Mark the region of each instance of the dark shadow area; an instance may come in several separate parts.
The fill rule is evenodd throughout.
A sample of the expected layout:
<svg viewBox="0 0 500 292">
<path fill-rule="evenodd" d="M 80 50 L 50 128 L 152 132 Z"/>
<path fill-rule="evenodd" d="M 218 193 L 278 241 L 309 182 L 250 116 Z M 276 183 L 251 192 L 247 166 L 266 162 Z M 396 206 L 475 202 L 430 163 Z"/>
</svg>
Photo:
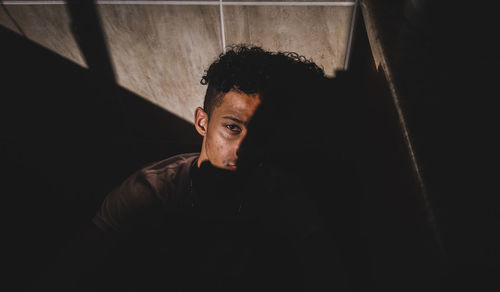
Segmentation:
<svg viewBox="0 0 500 292">
<path fill-rule="evenodd" d="M 496 41 L 496 14 L 490 9 L 464 3 L 452 3 L 448 1 L 388 1 L 367 5 L 374 18 L 374 25 L 388 65 L 394 77 L 394 85 L 398 91 L 401 104 L 420 167 L 436 217 L 437 229 L 443 243 L 444 251 L 439 257 L 445 261 L 439 267 L 439 291 L 471 290 L 498 291 L 498 278 L 500 274 L 500 222 L 497 193 L 496 172 L 493 166 L 498 164 L 498 145 L 495 137 L 498 130 L 498 115 L 495 111 L 496 73 L 498 66 L 498 45 Z"/>
<path fill-rule="evenodd" d="M 105 125 L 109 125 L 111 131 L 117 131 L 120 129 L 124 129 L 125 123 L 124 119 L 125 111 L 123 99 L 119 94 L 115 75 L 111 61 L 104 34 L 98 14 L 95 1 L 67 1 L 65 6 L 71 20 L 70 25 L 71 30 L 76 42 L 89 69 L 92 82 L 99 96 L 106 96 L 95 101 L 99 107 L 107 109 L 105 114 L 99 117 Z"/>
<path fill-rule="evenodd" d="M 243 210 L 249 214 L 264 214 L 263 230 L 255 230 L 254 217 L 245 222 L 228 222 L 231 233 L 247 245 L 254 244 L 264 252 L 252 258 L 255 269 L 262 267 L 270 279 L 275 269 L 286 268 L 275 274 L 270 290 L 277 291 L 285 281 L 287 291 L 300 288 L 295 260 L 289 257 L 291 247 L 282 248 L 280 237 L 270 247 L 257 240 L 286 229 L 273 216 L 281 215 L 327 232 L 300 243 L 299 253 L 305 262 L 307 277 L 302 283 L 317 292 L 323 284 L 352 291 L 453 291 L 466 288 L 471 291 L 497 291 L 494 281 L 499 275 L 500 226 L 495 172 L 487 166 L 494 166 L 497 149 L 492 139 L 496 134 L 496 114 L 492 105 L 495 81 L 491 72 L 498 52 L 490 42 L 494 37 L 490 16 L 460 8 L 462 13 L 451 13 L 449 6 L 432 4 L 416 12 L 396 0 L 391 6 L 379 6 L 375 13 L 389 62 L 402 98 L 401 102 L 432 204 L 427 206 L 419 187 L 384 70 L 376 68 L 361 13 L 356 26 L 350 69 L 316 86 L 304 87 L 291 70 L 282 81 L 290 85 L 287 92 L 277 92 L 282 99 L 263 101 L 249 127 L 249 134 L 243 146 L 239 166 L 257 171 L 250 174 L 249 188 L 243 192 L 249 199 Z M 199 151 L 201 139 L 192 125 L 116 84 L 105 48 L 86 48 L 84 54 L 92 69 L 88 70 L 0 26 L 1 99 L 0 104 L 0 175 L 5 208 L 3 237 L 7 255 L 2 261 L 8 268 L 4 284 L 9 291 L 21 291 L 44 270 L 80 227 L 89 222 L 105 195 L 134 171 L 149 163 L 180 153 Z M 132 259 L 138 264 L 127 275 L 142 272 L 144 277 L 162 281 L 162 269 L 148 275 L 141 264 L 161 267 L 170 257 L 159 257 L 152 248 Z M 182 268 L 169 276 L 180 275 L 177 284 L 204 285 L 203 280 L 190 279 L 188 262 L 179 255 L 165 254 L 174 256 Z M 79 45 L 102 44 L 93 33 L 75 26 Z M 444 241 L 444 251 L 440 250 L 428 216 L 430 206 L 435 210 L 438 235 Z M 75 21 L 93 26 L 94 32 L 101 29 L 73 6 L 71 11 Z M 193 248 L 192 261 L 204 251 L 195 250 L 204 233 L 182 249 Z M 239 281 L 234 287 L 258 292 L 262 281 L 242 288 Z M 184 236 L 190 222 L 181 222 L 175 231 Z M 215 223 L 204 231 L 217 238 Z M 138 279 L 126 279 L 138 287 L 146 288 Z M 122 277 L 121 270 L 112 272 L 112 280 Z M 231 200 L 225 200 L 231 210 L 238 206 Z M 245 280 L 251 282 L 253 274 L 247 274 Z M 274 261 L 269 265 L 261 265 L 270 258 Z M 224 183 L 211 181 L 216 188 Z"/>
<path fill-rule="evenodd" d="M 360 291 L 440 291 L 438 286 L 440 268 L 442 261 L 438 243 L 428 218 L 428 214 L 415 173 L 411 163 L 410 154 L 406 144 L 397 111 L 383 71 L 376 68 L 361 12 L 357 24 L 349 72 L 354 100 L 352 104 L 358 121 L 352 132 L 358 134 L 351 140 L 352 152 L 356 167 L 359 172 L 361 191 L 360 206 L 360 232 L 362 259 L 360 266 L 365 268 L 361 269 L 365 274 L 359 274 L 355 281 L 361 284 Z"/>
<path fill-rule="evenodd" d="M 335 78 L 320 82 L 301 73 L 294 74 L 294 68 L 287 69 L 278 91 L 269 95 L 273 98 L 264 100 L 250 123 L 248 135 L 243 145 L 239 165 L 251 165 L 263 160 L 260 172 L 268 173 L 255 176 L 253 187 L 256 194 L 272 189 L 277 196 L 298 193 L 307 198 L 301 208 L 291 209 L 296 212 L 293 216 L 306 225 L 317 215 L 326 228 L 329 239 L 323 238 L 311 244 L 310 249 L 323 256 L 305 255 L 313 264 L 306 268 L 315 276 L 305 281 L 313 291 L 321 291 L 320 286 L 327 291 L 439 291 L 441 257 L 431 226 L 427 220 L 425 205 L 421 197 L 392 97 L 383 73 L 375 68 L 362 17 L 358 19 L 350 71 L 338 71 Z M 313 211 L 309 210 L 306 201 L 313 206 Z M 269 177 L 279 177 L 275 181 Z"/>
<path fill-rule="evenodd" d="M 3 285 L 10 291 L 16 291 L 28 283 L 54 258 L 58 251 L 79 227 L 93 216 L 100 202 L 106 194 L 132 172 L 148 163 L 182 152 L 198 152 L 201 139 L 191 124 L 164 110 L 116 84 L 97 83 L 95 74 L 32 42 L 0 26 L 1 99 L 0 104 L 0 149 L 2 193 L 5 207 L 4 218 L 5 231 L 3 235 L 7 255 L 2 262 L 8 269 Z M 106 87 L 116 87 L 114 94 L 121 99 L 124 111 L 118 112 L 110 108 L 114 103 L 107 101 L 109 91 Z"/>
</svg>

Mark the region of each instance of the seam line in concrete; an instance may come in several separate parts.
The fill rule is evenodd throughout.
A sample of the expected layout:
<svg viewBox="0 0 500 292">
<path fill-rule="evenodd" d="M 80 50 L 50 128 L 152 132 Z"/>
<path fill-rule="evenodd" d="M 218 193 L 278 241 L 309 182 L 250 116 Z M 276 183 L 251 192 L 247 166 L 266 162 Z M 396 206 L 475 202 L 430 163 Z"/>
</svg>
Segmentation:
<svg viewBox="0 0 500 292">
<path fill-rule="evenodd" d="M 341 6 L 346 7 L 351 6 L 355 6 L 356 1 L 351 1 L 347 2 L 341 1 L 301 2 L 295 2 L 285 1 L 281 2 L 275 1 L 264 1 L 260 2 L 252 1 L 244 1 L 238 2 L 230 1 L 226 2 L 221 0 L 219 1 L 109 1 L 103 0 L 101 1 L 96 1 L 96 4 L 103 5 L 216 5 L 223 6 L 227 5 L 234 6 Z M 65 5 L 67 1 L 59 1 L 0 1 L 3 5 Z"/>
</svg>

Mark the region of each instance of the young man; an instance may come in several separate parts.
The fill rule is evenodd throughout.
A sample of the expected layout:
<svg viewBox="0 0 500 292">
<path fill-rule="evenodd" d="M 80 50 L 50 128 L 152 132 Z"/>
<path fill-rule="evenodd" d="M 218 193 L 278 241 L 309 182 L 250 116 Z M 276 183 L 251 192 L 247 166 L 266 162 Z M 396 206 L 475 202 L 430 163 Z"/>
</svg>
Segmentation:
<svg viewBox="0 0 500 292">
<path fill-rule="evenodd" d="M 197 204 L 193 187 L 201 180 L 199 189 L 206 188 L 213 184 L 205 176 L 210 176 L 212 180 L 233 177 L 223 186 L 217 186 L 221 189 L 233 190 L 235 175 L 227 172 L 236 172 L 239 148 L 247 132 L 247 127 L 254 113 L 261 102 L 261 97 L 270 80 L 274 70 L 271 61 L 276 55 L 256 47 L 235 46 L 211 65 L 202 79 L 202 84 L 208 85 L 206 92 L 203 108 L 198 107 L 195 111 L 195 128 L 203 138 L 200 153 L 191 153 L 178 155 L 153 164 L 135 173 L 106 197 L 99 211 L 93 221 L 101 230 L 119 232 L 147 229 L 159 223 L 168 212 L 158 207 L 159 205 L 171 208 L 175 206 L 190 208 Z M 193 182 L 193 177 L 199 177 L 193 172 L 198 172 L 202 164 L 206 165 L 199 180 Z"/>
<path fill-rule="evenodd" d="M 208 85 L 203 107 L 195 110 L 195 128 L 203 137 L 200 153 L 180 154 L 152 164 L 134 173 L 106 197 L 92 222 L 98 228 L 87 239 L 89 252 L 74 252 L 80 260 L 78 280 L 67 280 L 73 291 L 88 291 L 154 291 L 160 288 L 169 288 L 173 291 L 310 291 L 329 281 L 338 271 L 330 267 L 337 264 L 331 253 L 334 247 L 324 242 L 325 234 L 314 208 L 295 184 L 286 182 L 289 177 L 271 163 L 261 166 L 271 152 L 265 152 L 274 134 L 267 129 L 287 102 L 295 104 L 300 94 L 311 93 L 324 78 L 323 70 L 299 55 L 269 52 L 257 47 L 235 46 L 213 63 L 202 78 L 202 84 Z M 253 131 L 250 141 L 245 142 L 250 127 Z M 281 162 L 279 155 L 273 155 Z M 259 121 L 252 120 L 258 115 Z"/>
</svg>

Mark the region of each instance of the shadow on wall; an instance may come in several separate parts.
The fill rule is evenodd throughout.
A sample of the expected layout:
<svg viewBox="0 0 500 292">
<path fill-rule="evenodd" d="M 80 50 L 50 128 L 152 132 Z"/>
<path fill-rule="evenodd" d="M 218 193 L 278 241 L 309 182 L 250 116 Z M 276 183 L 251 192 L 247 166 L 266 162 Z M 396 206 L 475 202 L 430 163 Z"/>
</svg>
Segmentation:
<svg viewBox="0 0 500 292">
<path fill-rule="evenodd" d="M 0 26 L 0 38 L 2 42 L 0 49 L 1 94 L 0 105 L 0 173 L 4 206 L 8 206 L 5 215 L 7 219 L 6 232 L 3 237 L 8 245 L 9 255 L 4 263 L 9 267 L 8 278 L 12 284 L 23 282 L 44 265 L 78 226 L 92 217 L 101 199 L 124 178 L 143 165 L 178 153 L 199 151 L 201 140 L 193 125 L 121 87 L 96 81 L 95 74 L 28 40 Z M 103 86 L 116 87 L 116 96 L 121 99 L 124 111 L 120 113 L 113 109 Z"/>
<path fill-rule="evenodd" d="M 440 253 L 432 229 L 426 217 L 426 207 L 422 199 L 398 117 L 384 72 L 376 68 L 364 24 L 361 13 L 356 26 L 349 73 L 352 79 L 350 83 L 353 100 L 348 103 L 353 110 L 347 126 L 353 130 L 346 136 L 351 147 L 350 151 L 357 169 L 360 181 L 358 186 L 361 190 L 358 200 L 359 223 L 358 250 L 351 250 L 353 257 L 358 259 L 351 266 L 355 273 L 355 291 L 441 291 L 439 285 Z"/>
<path fill-rule="evenodd" d="M 5 29 L 0 27 L 2 73 L 1 128 L 1 173 L 3 190 L 7 199 L 9 225 L 6 234 L 10 256 L 5 260 L 9 267 L 10 285 L 26 282 L 38 273 L 79 226 L 91 218 L 102 198 L 128 175 L 145 164 L 181 152 L 199 151 L 200 139 L 192 125 L 115 84 L 103 83 L 95 77 L 99 72 L 87 70 Z M 356 100 L 338 100 L 339 96 L 332 96 L 320 117 L 324 123 L 316 124 L 318 111 L 314 102 L 300 103 L 303 121 L 297 141 L 301 158 L 314 154 L 314 158 L 295 164 L 296 169 L 303 165 L 303 179 L 310 183 L 311 191 L 324 209 L 322 213 L 342 237 L 339 247 L 352 277 L 353 290 L 411 291 L 409 284 L 420 283 L 416 290 L 427 285 L 429 281 L 421 281 L 421 270 L 432 267 L 432 253 L 424 247 L 432 240 L 421 234 L 427 231 L 418 207 L 415 188 L 390 96 L 374 69 L 366 36 L 361 35 L 353 55 L 353 78 L 364 83 L 366 91 L 355 96 Z M 339 161 L 332 150 L 340 136 L 330 135 L 330 107 L 337 113 L 358 113 L 360 116 L 348 116 L 344 120 L 334 115 L 335 127 L 343 128 L 353 148 L 348 157 L 355 156 L 363 172 L 359 183 L 345 180 L 352 168 L 351 161 Z M 116 111 L 116 103 L 107 94 L 116 94 L 123 107 L 123 112 Z M 322 169 L 325 164 L 336 166 L 327 172 L 313 171 L 306 173 L 304 169 Z M 312 133 L 322 132 L 329 139 L 319 140 Z M 356 82 L 350 88 L 360 87 Z"/>
<path fill-rule="evenodd" d="M 494 133 L 498 132 L 498 114 L 494 96 L 497 91 L 498 46 L 497 37 L 497 11 L 466 3 L 451 5 L 446 1 L 365 1 L 376 31 L 377 39 L 384 51 L 387 66 L 391 71 L 416 155 L 434 212 L 445 255 L 446 267 L 442 281 L 444 291 L 466 290 L 485 291 L 499 291 L 500 259 L 500 231 L 497 172 L 492 170 L 498 165 L 498 146 Z"/>
</svg>

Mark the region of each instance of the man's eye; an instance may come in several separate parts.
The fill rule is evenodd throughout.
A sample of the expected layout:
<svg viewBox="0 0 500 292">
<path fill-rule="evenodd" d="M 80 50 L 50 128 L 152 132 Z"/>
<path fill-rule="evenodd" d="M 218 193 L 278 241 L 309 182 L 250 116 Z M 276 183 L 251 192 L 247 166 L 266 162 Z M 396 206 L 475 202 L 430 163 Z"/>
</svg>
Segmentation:
<svg viewBox="0 0 500 292">
<path fill-rule="evenodd" d="M 241 131 L 240 127 L 236 125 L 232 124 L 228 124 L 227 126 L 226 124 L 226 128 L 232 132 L 235 133 L 240 133 Z"/>
</svg>

